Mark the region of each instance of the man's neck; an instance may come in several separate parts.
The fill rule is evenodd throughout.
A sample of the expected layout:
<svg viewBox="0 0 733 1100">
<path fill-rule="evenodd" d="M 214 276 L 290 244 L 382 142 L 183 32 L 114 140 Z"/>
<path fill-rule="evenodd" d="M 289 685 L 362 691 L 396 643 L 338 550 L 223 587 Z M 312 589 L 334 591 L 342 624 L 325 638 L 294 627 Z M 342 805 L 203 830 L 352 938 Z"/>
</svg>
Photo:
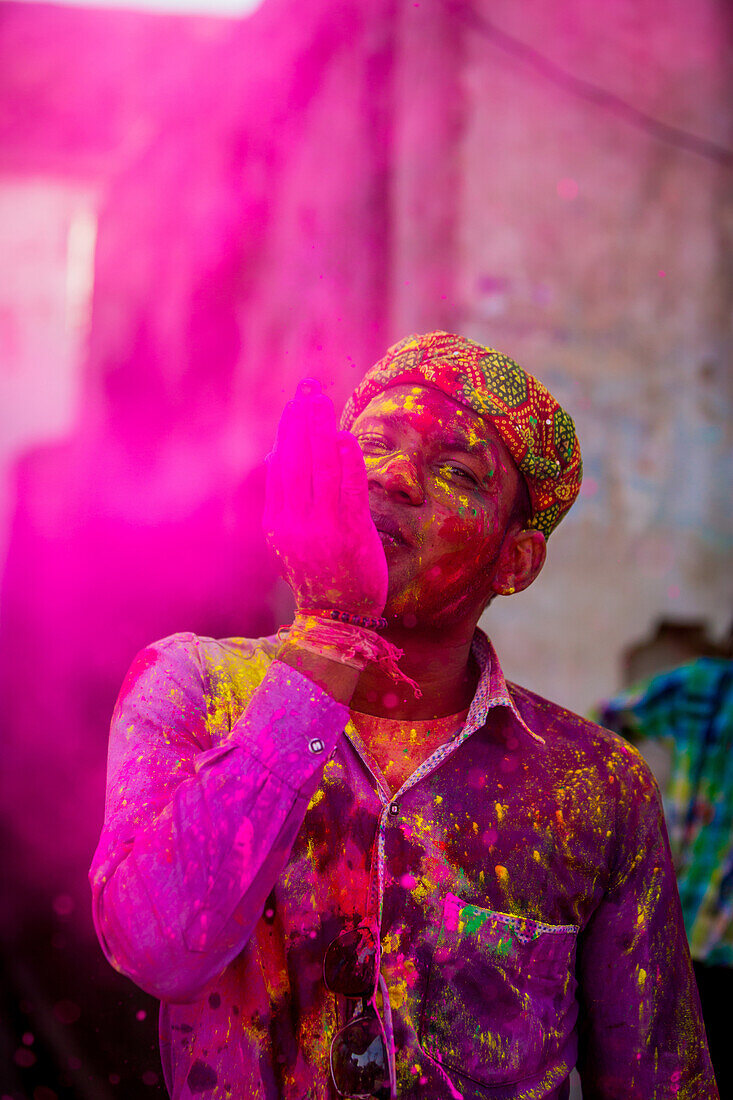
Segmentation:
<svg viewBox="0 0 733 1100">
<path fill-rule="evenodd" d="M 399 669 L 417 683 L 422 692 L 421 698 L 417 699 L 411 686 L 403 681 L 395 681 L 376 664 L 369 664 L 361 674 L 351 704 L 353 710 L 378 716 L 417 721 L 457 713 L 469 706 L 478 684 L 479 668 L 471 653 L 471 645 L 476 623 L 471 621 L 440 631 L 433 627 L 409 629 L 391 624 L 381 635 L 405 652 L 399 663 Z"/>
</svg>

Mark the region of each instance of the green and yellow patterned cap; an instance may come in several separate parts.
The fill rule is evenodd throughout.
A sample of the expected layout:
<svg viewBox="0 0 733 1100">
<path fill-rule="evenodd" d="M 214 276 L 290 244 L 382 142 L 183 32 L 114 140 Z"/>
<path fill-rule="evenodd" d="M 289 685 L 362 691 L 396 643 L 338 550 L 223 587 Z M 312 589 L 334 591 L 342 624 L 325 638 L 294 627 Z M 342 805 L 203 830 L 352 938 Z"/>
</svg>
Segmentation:
<svg viewBox="0 0 733 1100">
<path fill-rule="evenodd" d="M 578 495 L 582 478 L 582 460 L 573 420 L 543 385 L 508 356 L 458 335 L 437 331 L 422 335 L 411 335 L 390 348 L 384 357 L 368 371 L 346 403 L 341 419 L 342 429 L 350 429 L 357 418 L 375 396 L 389 387 L 405 384 L 429 385 L 436 388 L 481 416 L 490 417 L 527 483 L 532 507 L 532 515 L 528 525 L 549 535 L 565 515 Z"/>
</svg>

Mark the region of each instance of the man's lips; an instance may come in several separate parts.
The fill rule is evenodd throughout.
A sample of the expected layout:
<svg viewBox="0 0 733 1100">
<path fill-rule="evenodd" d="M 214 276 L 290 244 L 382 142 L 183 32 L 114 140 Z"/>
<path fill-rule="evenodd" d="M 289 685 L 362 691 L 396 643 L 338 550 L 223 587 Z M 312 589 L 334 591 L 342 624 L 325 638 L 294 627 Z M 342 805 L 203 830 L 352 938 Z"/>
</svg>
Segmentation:
<svg viewBox="0 0 733 1100">
<path fill-rule="evenodd" d="M 378 532 L 386 535 L 393 539 L 396 543 L 404 545 L 412 545 L 412 540 L 408 537 L 399 523 L 391 517 L 385 516 L 380 516 L 372 514 L 374 523 Z"/>
</svg>

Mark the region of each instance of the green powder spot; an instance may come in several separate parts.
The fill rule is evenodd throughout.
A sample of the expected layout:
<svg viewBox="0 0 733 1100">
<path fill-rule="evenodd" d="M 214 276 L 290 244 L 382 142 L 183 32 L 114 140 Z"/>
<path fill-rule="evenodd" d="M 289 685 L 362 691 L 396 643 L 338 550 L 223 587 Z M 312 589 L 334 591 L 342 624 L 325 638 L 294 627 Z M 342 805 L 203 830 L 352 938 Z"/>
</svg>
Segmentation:
<svg viewBox="0 0 733 1100">
<path fill-rule="evenodd" d="M 464 930 L 469 933 L 474 933 L 480 930 L 483 925 L 489 918 L 489 914 L 481 911 L 472 906 L 465 906 L 460 910 L 459 919 L 464 925 Z"/>
</svg>

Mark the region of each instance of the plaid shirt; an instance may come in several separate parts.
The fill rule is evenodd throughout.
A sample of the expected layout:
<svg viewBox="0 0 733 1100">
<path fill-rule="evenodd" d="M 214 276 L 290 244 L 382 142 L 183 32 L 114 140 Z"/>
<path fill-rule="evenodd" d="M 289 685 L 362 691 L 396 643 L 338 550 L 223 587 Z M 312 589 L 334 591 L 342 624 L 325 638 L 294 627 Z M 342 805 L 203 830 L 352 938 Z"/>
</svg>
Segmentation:
<svg viewBox="0 0 733 1100">
<path fill-rule="evenodd" d="M 692 956 L 711 965 L 733 966 L 733 662 L 703 657 L 687 665 L 656 676 L 641 687 L 619 696 L 603 707 L 603 721 L 631 737 L 649 738 L 667 743 L 672 753 L 671 776 L 662 796 L 686 928 Z"/>
<path fill-rule="evenodd" d="M 111 964 L 162 1000 L 160 1028 L 164 1078 L 174 1099 L 332 1100 L 328 1049 L 349 1008 L 322 984 L 322 960 L 328 944 L 345 928 L 366 918 L 380 920 L 384 1023 L 395 1053 L 399 1097 L 565 1100 L 576 1054 L 586 1096 L 600 1100 L 713 1100 L 716 1096 L 658 795 L 645 763 L 621 738 L 505 681 L 487 638 L 477 630 L 473 648 L 482 675 L 464 726 L 393 794 L 350 723 L 348 709 L 275 657 L 277 639 L 215 641 L 179 634 L 142 652 L 132 666 L 115 709 L 110 744 L 105 824 L 90 874 L 98 935 Z"/>
</svg>

